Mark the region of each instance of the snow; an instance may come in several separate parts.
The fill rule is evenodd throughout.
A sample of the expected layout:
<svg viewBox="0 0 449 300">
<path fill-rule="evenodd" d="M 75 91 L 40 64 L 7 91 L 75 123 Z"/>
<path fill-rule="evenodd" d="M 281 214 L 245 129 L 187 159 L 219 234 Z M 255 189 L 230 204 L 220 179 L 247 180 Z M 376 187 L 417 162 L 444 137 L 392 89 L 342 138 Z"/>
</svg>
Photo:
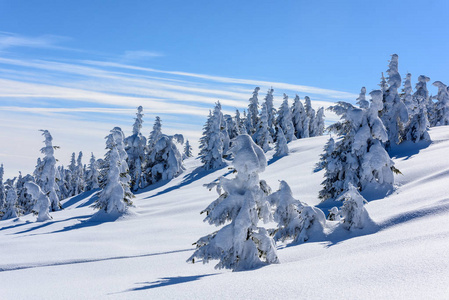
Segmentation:
<svg viewBox="0 0 449 300">
<path fill-rule="evenodd" d="M 202 186 L 222 176 L 230 178 L 234 177 L 226 167 L 211 171 L 204 171 L 198 158 L 185 159 L 186 172 L 170 181 L 159 182 L 137 193 L 133 201 L 136 207 L 129 209 L 129 213 L 121 216 L 90 218 L 97 212 L 89 207 L 95 200 L 95 190 L 62 201 L 63 210 L 51 213 L 53 220 L 38 223 L 33 215 L 1 221 L 0 274 L 1 299 L 203 299 L 218 298 L 251 299 L 261 298 L 340 299 L 447 299 L 449 276 L 449 252 L 447 246 L 449 235 L 449 162 L 447 158 L 449 143 L 449 126 L 440 126 L 430 129 L 431 142 L 407 142 L 392 149 L 392 155 L 395 165 L 404 175 L 395 175 L 395 191 L 386 197 L 374 199 L 362 193 L 369 202 L 365 207 L 372 221 L 362 229 L 337 230 L 335 220 L 325 229 L 326 237 L 313 237 L 299 245 L 286 247 L 277 243 L 280 263 L 267 266 L 252 271 L 238 272 L 214 269 L 215 262 L 190 264 L 184 263 L 194 250 L 193 244 L 198 238 L 211 232 L 211 226 L 202 222 L 204 217 L 198 213 L 211 202 L 212 193 Z M 323 136 L 296 140 L 289 144 L 290 154 L 279 159 L 273 159 L 274 150 L 267 152 L 268 166 L 260 176 L 275 190 L 281 180 L 287 181 L 291 188 L 293 197 L 311 205 L 317 205 L 326 212 L 333 207 L 321 207 L 317 196 L 324 171 L 313 172 L 328 137 Z"/>
</svg>

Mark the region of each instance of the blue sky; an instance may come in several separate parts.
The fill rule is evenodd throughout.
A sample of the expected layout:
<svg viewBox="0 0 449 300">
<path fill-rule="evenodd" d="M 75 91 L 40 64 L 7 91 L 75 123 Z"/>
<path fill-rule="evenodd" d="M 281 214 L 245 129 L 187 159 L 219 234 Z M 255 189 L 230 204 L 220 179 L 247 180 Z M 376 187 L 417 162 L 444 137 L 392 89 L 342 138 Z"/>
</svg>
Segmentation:
<svg viewBox="0 0 449 300">
<path fill-rule="evenodd" d="M 19 171 L 32 172 L 42 144 L 37 128 L 50 129 L 60 149 L 56 155 L 65 165 L 72 151 L 94 152 L 98 157 L 103 156 L 104 136 L 115 126 L 121 126 L 126 133 L 130 133 L 136 106 L 143 105 L 146 115 L 143 133 L 148 136 L 155 115 L 161 115 L 166 133 L 182 133 L 194 141 L 198 138 L 208 111 L 219 99 L 228 113 L 245 107 L 254 86 L 262 86 L 261 100 L 268 87 L 273 86 L 278 105 L 284 92 L 293 98 L 296 92 L 302 97 L 308 95 L 319 105 L 338 100 L 352 101 L 363 85 L 369 91 L 376 88 L 381 72 L 387 69 L 389 55 L 398 53 L 400 73 L 412 72 L 414 82 L 420 73 L 449 84 L 449 44 L 447 40 L 449 1 L 91 1 L 38 1 L 0 0 L 0 112 L 3 146 L 0 150 L 0 162 L 4 163 L 8 177 Z"/>
</svg>

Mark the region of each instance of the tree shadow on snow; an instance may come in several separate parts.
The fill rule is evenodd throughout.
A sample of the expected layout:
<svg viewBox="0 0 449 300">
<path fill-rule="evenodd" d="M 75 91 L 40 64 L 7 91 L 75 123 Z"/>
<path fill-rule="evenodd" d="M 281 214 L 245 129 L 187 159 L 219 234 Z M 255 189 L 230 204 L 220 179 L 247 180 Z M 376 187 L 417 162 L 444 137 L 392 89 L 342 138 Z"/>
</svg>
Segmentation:
<svg viewBox="0 0 449 300">
<path fill-rule="evenodd" d="M 27 221 L 27 223 L 21 224 L 17 226 L 31 224 L 40 224 L 37 226 L 35 226 L 26 230 L 21 231 L 13 233 L 14 235 L 26 233 L 30 232 L 47 227 L 47 226 L 63 222 L 71 220 L 78 219 L 88 218 L 91 215 L 86 215 L 82 216 L 78 216 L 66 219 L 54 221 L 55 220 L 50 220 L 43 222 L 45 223 L 37 222 L 31 222 Z M 9 226 L 12 227 L 14 226 Z"/>
<path fill-rule="evenodd" d="M 195 181 L 199 180 L 208 175 L 219 170 L 221 170 L 228 167 L 229 166 L 223 166 L 223 168 L 211 170 L 205 170 L 202 166 L 197 168 L 193 171 L 191 173 L 187 174 L 184 176 L 182 181 L 177 185 L 170 187 L 151 196 L 144 198 L 148 199 L 156 197 L 170 192 L 174 190 L 179 189 L 192 183 Z M 223 175 L 224 176 L 226 176 L 232 173 L 232 170 Z M 166 180 L 164 184 L 169 182 L 169 180 Z M 161 185 L 157 186 L 160 187 Z M 159 183 L 154 184 L 155 185 Z"/>
<path fill-rule="evenodd" d="M 168 277 L 164 277 L 159 279 L 159 280 L 151 282 L 147 282 L 135 283 L 138 285 L 142 285 L 142 286 L 129 289 L 122 292 L 121 293 L 127 292 L 140 291 L 152 289 L 167 286 L 180 284 L 199 280 L 205 277 L 217 275 L 218 273 L 213 274 L 198 275 L 190 276 L 186 276 Z"/>
<path fill-rule="evenodd" d="M 99 190 L 100 189 L 97 189 L 79 194 L 66 201 L 62 204 L 62 209 L 66 209 L 72 206 L 82 200 L 88 197 L 90 197 L 88 201 L 77 206 L 77 208 L 91 205 L 97 199 L 96 194 Z"/>
<path fill-rule="evenodd" d="M 402 159 L 407 160 L 416 155 L 422 150 L 428 147 L 433 142 L 427 141 L 421 141 L 417 143 L 411 142 L 413 141 L 405 141 L 398 145 L 392 146 L 392 147 L 389 152 L 391 158 Z"/>
</svg>

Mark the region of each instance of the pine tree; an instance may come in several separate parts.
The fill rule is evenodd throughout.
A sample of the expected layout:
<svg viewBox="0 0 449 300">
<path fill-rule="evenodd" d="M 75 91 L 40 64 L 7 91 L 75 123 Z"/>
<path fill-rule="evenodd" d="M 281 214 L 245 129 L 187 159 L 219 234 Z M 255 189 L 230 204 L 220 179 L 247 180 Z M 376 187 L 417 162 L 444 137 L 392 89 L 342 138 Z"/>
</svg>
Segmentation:
<svg viewBox="0 0 449 300">
<path fill-rule="evenodd" d="M 2 215 L 2 220 L 10 219 L 12 218 L 16 218 L 20 215 L 17 203 L 17 192 L 14 186 L 14 184 L 7 186 L 6 196 L 6 200 L 1 210 L 3 217 Z"/>
<path fill-rule="evenodd" d="M 68 181 L 69 189 L 69 196 L 75 196 L 77 191 L 76 187 L 77 183 L 76 172 L 76 156 L 75 152 L 73 152 L 71 158 L 70 165 L 69 163 L 68 169 L 70 172 L 71 173 L 66 175 L 68 175 L 68 179 L 71 181 Z"/>
<path fill-rule="evenodd" d="M 252 96 L 249 100 L 249 102 L 245 126 L 249 135 L 253 135 L 255 133 L 257 124 L 258 122 L 259 106 L 258 97 L 258 93 L 260 89 L 259 87 L 256 87 L 253 92 Z"/>
<path fill-rule="evenodd" d="M 144 187 L 143 173 L 142 171 L 145 160 L 146 138 L 141 134 L 141 130 L 143 122 L 142 117 L 143 119 L 143 110 L 142 106 L 138 106 L 135 121 L 133 127 L 132 135 L 125 139 L 126 150 L 128 157 L 129 173 L 131 177 L 131 186 L 133 191 L 137 190 Z"/>
<path fill-rule="evenodd" d="M 409 116 L 414 115 L 417 107 L 417 104 L 412 96 L 413 90 L 412 91 L 411 78 L 411 73 L 407 73 L 404 82 L 402 92 L 400 95 L 401 101 L 406 105 Z"/>
<path fill-rule="evenodd" d="M 224 165 L 223 154 L 224 156 L 224 142 L 226 139 L 223 135 L 222 127 L 221 126 L 223 123 L 223 116 L 221 110 L 221 105 L 217 101 L 213 114 L 210 113 L 207 121 L 204 127 L 203 136 L 200 140 L 200 158 L 206 170 L 216 169 Z"/>
<path fill-rule="evenodd" d="M 236 110 L 235 117 L 234 116 L 235 122 L 234 121 L 236 128 L 234 131 L 236 132 L 237 136 L 238 135 L 245 133 L 247 133 L 247 131 L 245 125 L 245 120 L 241 118 L 241 116 L 239 110 Z"/>
<path fill-rule="evenodd" d="M 43 192 L 39 186 L 33 182 L 29 181 L 25 183 L 25 188 L 27 189 L 27 193 L 31 195 L 35 203 L 33 209 L 33 213 L 38 214 L 37 221 L 41 222 L 52 219 L 51 215 L 49 213 L 51 206 L 51 201 L 47 195 L 47 194 Z"/>
<path fill-rule="evenodd" d="M 192 148 L 189 142 L 189 140 L 187 140 L 185 144 L 184 149 L 183 158 L 185 159 L 193 156 L 192 152 Z"/>
<path fill-rule="evenodd" d="M 273 142 L 271 135 L 268 129 L 268 116 L 266 103 L 263 103 L 262 108 L 261 117 L 260 115 L 259 121 L 256 132 L 255 133 L 252 138 L 253 138 L 254 142 L 258 145 L 266 152 L 271 149 L 269 144 Z"/>
<path fill-rule="evenodd" d="M 26 188 L 25 185 L 27 182 L 33 182 L 34 184 L 35 180 L 32 175 L 28 174 L 24 176 L 19 172 L 19 176 L 17 181 L 16 186 L 18 197 L 17 203 L 20 208 L 22 209 L 24 215 L 31 213 L 35 204 L 35 200 L 33 200 L 32 196 L 28 193 Z"/>
<path fill-rule="evenodd" d="M 285 93 L 284 95 L 284 99 L 278 111 L 276 122 L 278 129 L 280 128 L 283 132 L 287 141 L 288 142 L 289 142 L 295 139 L 293 122 L 292 121 L 292 117 L 290 109 L 288 102 L 288 97 Z"/>
<path fill-rule="evenodd" d="M 296 244 L 304 242 L 308 240 L 311 231 L 318 232 L 322 232 L 325 224 L 325 215 L 320 209 L 306 205 L 293 198 L 291 189 L 285 181 L 281 180 L 279 190 L 269 196 L 268 199 L 271 205 L 275 207 L 274 221 L 278 223 L 277 228 L 274 232 L 274 239 L 277 241 L 284 241 L 287 239 L 292 239 L 292 244 Z"/>
<path fill-rule="evenodd" d="M 388 140 L 386 143 L 387 149 L 394 145 L 399 144 L 401 141 L 402 130 L 403 130 L 408 119 L 408 115 L 407 108 L 399 96 L 398 89 L 401 85 L 401 77 L 398 71 L 398 54 L 393 54 L 389 64 L 389 68 L 387 71 L 389 77 L 388 78 L 389 89 L 386 91 L 384 104 L 381 112 L 379 113 L 382 121 L 387 130 L 388 136 Z"/>
<path fill-rule="evenodd" d="M 293 126 L 295 130 L 295 134 L 296 138 L 300 139 L 301 138 L 309 137 L 309 122 L 308 117 L 298 95 L 296 95 L 291 111 L 292 111 L 292 120 Z"/>
<path fill-rule="evenodd" d="M 123 147 L 123 132 L 116 126 L 106 138 L 106 147 L 108 151 L 105 156 L 103 167 L 104 175 L 104 180 L 102 183 L 102 189 L 98 194 L 98 198 L 92 207 L 109 213 L 124 213 L 128 207 L 132 205 L 131 199 L 132 195 L 127 184 L 129 181 L 129 176 L 124 172 L 127 168 L 126 159 L 126 153 Z"/>
<path fill-rule="evenodd" d="M 317 112 L 316 115 L 315 119 L 315 123 L 313 132 L 313 136 L 319 136 L 323 135 L 324 131 L 324 126 L 325 128 L 324 121 L 324 108 L 322 107 L 320 107 Z"/>
<path fill-rule="evenodd" d="M 369 103 L 366 99 L 365 94 L 366 96 L 366 88 L 364 87 L 362 87 L 359 96 L 356 100 L 356 102 L 359 106 L 361 108 L 367 109 L 369 107 Z"/>
<path fill-rule="evenodd" d="M 289 152 L 287 141 L 283 132 L 281 128 L 279 126 L 277 129 L 277 133 L 275 149 L 276 152 L 275 152 L 274 156 L 279 157 L 281 157 L 287 155 Z"/>
<path fill-rule="evenodd" d="M 330 199 L 335 199 L 341 194 L 348 189 L 350 183 L 362 190 L 370 188 L 387 190 L 391 190 L 394 179 L 393 174 L 395 170 L 393 162 L 383 147 L 383 143 L 387 141 L 388 136 L 386 130 L 378 116 L 378 112 L 382 107 L 382 91 L 376 90 L 370 93 L 371 97 L 371 103 L 369 109 L 357 108 L 346 102 L 340 102 L 335 106 L 329 108 L 341 117 L 341 121 L 330 126 L 329 129 L 340 136 L 339 140 L 335 143 L 335 147 L 330 156 L 325 163 L 325 179 L 322 183 L 323 187 L 318 196 L 323 200 Z"/>
<path fill-rule="evenodd" d="M 436 97 L 437 101 L 435 104 L 435 120 L 434 122 L 435 126 L 442 126 L 449 125 L 449 96 L 448 87 L 440 81 L 437 81 L 432 84 L 438 88 L 438 93 Z"/>
<path fill-rule="evenodd" d="M 56 160 L 54 156 L 54 151 L 57 146 L 53 146 L 52 143 L 53 138 L 48 130 L 41 130 L 45 139 L 45 146 L 40 151 L 44 154 L 44 158 L 42 159 L 40 167 L 41 169 L 39 176 L 40 177 L 36 177 L 36 182 L 41 188 L 44 193 L 47 194 L 51 202 L 51 211 L 57 211 L 61 209 L 61 205 L 58 197 L 56 191 Z"/>
<path fill-rule="evenodd" d="M 77 195 L 83 192 L 84 192 L 85 188 L 84 173 L 84 167 L 82 163 L 82 159 L 83 153 L 80 151 L 78 156 L 74 174 L 74 179 L 75 185 L 74 187 L 75 195 Z"/>
<path fill-rule="evenodd" d="M 86 181 L 86 190 L 88 191 L 96 189 L 100 188 L 99 187 L 99 183 L 98 179 L 99 177 L 98 164 L 96 159 L 93 153 L 91 153 L 91 157 L 88 170 L 87 172 Z"/>
<path fill-rule="evenodd" d="M 307 96 L 305 96 L 305 102 L 304 106 L 306 113 L 308 117 L 309 123 L 307 137 L 313 137 L 314 131 L 315 119 L 315 111 L 312 107 L 310 98 Z"/>
<path fill-rule="evenodd" d="M 318 163 L 316 164 L 315 169 L 316 172 L 321 170 L 325 168 L 328 164 L 328 163 L 332 158 L 333 152 L 335 149 L 335 142 L 333 138 L 331 136 L 326 144 L 325 144 L 323 153 L 320 155 L 320 159 Z"/>
<path fill-rule="evenodd" d="M 276 130 L 275 132 L 276 121 L 275 123 L 276 110 L 274 107 L 273 99 L 274 100 L 273 94 L 274 92 L 273 88 L 269 88 L 267 92 L 267 94 L 264 99 L 264 103 L 266 106 L 267 118 L 268 132 L 269 130 L 271 136 L 274 138 Z"/>
<path fill-rule="evenodd" d="M 233 165 L 236 171 L 236 177 L 232 179 L 221 177 L 218 183 L 219 198 L 213 202 L 202 212 L 208 214 L 204 221 L 217 226 L 230 222 L 218 231 L 204 237 L 196 242 L 197 248 L 188 261 L 193 262 L 197 259 L 202 259 L 205 264 L 214 258 L 220 261 L 215 268 L 227 268 L 236 271 L 252 269 L 267 264 L 279 262 L 274 242 L 269 236 L 265 228 L 257 226 L 260 218 L 266 222 L 272 219 L 267 196 L 261 188 L 258 174 L 265 170 L 267 163 L 263 150 L 255 144 L 250 136 L 242 134 L 235 139 L 230 150 L 234 156 Z"/>
<path fill-rule="evenodd" d="M 3 164 L 1 164 L 0 167 L 0 208 L 3 207 L 4 204 L 6 200 L 6 192 L 5 187 L 3 182 L 4 170 Z"/>
</svg>

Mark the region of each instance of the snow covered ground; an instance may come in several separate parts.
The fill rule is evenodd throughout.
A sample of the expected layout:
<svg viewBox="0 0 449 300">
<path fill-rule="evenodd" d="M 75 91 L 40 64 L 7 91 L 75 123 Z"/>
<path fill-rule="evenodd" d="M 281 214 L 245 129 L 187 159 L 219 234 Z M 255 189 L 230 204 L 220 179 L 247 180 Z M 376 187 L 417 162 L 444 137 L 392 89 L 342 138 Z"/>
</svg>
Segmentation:
<svg viewBox="0 0 449 300">
<path fill-rule="evenodd" d="M 246 272 L 233 272 L 226 270 L 215 270 L 213 262 L 205 265 L 201 263 L 189 264 L 185 261 L 194 251 L 192 243 L 201 237 L 214 231 L 214 227 L 202 222 L 204 217 L 198 213 L 218 196 L 202 186 L 229 172 L 227 168 L 212 172 L 201 171 L 199 161 L 194 159 L 186 161 L 187 170 L 180 176 L 169 182 L 159 183 L 137 194 L 134 200 L 135 207 L 125 216 L 119 218 L 100 216 L 91 217 L 95 212 L 90 206 L 96 197 L 90 192 L 64 201 L 64 210 L 52 213 L 53 220 L 37 224 L 33 215 L 0 222 L 0 299 L 188 299 L 231 298 L 236 299 L 279 298 L 320 299 L 449 299 L 449 159 L 447 154 L 449 147 L 449 126 L 432 128 L 431 132 L 432 144 L 405 144 L 395 150 L 394 162 L 403 175 L 396 175 L 396 190 L 384 199 L 373 199 L 366 207 L 373 222 L 360 231 L 335 231 L 325 238 L 313 239 L 301 245 L 288 247 L 279 244 L 278 253 L 281 263 Z M 289 144 L 291 154 L 280 159 L 272 159 L 273 151 L 268 152 L 269 166 L 259 177 L 266 180 L 274 192 L 278 187 L 278 180 L 286 180 L 291 186 L 294 197 L 311 205 L 319 205 L 318 193 L 324 172 L 312 172 L 328 137 L 316 137 L 295 141 Z"/>
</svg>

